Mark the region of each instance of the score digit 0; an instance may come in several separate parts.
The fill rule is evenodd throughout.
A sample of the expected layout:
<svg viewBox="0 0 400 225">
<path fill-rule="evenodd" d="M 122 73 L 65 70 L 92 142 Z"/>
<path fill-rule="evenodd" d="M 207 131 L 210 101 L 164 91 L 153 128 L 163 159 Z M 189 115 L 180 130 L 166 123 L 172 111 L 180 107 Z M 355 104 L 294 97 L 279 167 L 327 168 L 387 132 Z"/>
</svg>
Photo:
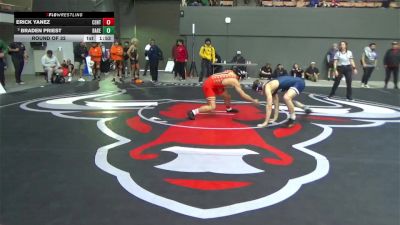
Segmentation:
<svg viewBox="0 0 400 225">
<path fill-rule="evenodd" d="M 114 18 L 103 18 L 103 26 L 114 26 L 115 21 Z"/>
</svg>

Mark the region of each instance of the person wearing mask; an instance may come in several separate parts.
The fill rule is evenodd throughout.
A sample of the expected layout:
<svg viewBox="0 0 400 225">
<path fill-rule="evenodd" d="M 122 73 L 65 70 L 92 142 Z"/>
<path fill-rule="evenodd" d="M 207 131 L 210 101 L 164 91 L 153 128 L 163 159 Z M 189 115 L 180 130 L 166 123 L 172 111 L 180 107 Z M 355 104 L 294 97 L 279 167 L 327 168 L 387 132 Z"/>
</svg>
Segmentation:
<svg viewBox="0 0 400 225">
<path fill-rule="evenodd" d="M 304 70 L 300 68 L 300 66 L 296 63 L 295 63 L 292 68 L 291 72 L 291 76 L 295 77 L 304 78 Z"/>
<path fill-rule="evenodd" d="M 150 48 L 148 52 L 149 62 L 150 69 L 150 73 L 152 77 L 152 82 L 158 82 L 158 69 L 159 61 L 162 60 L 163 60 L 163 54 L 160 48 L 155 44 L 155 40 L 153 39 L 151 39 L 150 44 Z"/>
<path fill-rule="evenodd" d="M 201 60 L 201 70 L 199 78 L 199 82 L 201 82 L 203 81 L 203 77 L 209 77 L 212 73 L 212 64 L 216 62 L 215 52 L 216 54 L 215 48 L 211 45 L 211 41 L 210 38 L 206 38 L 205 40 L 205 44 L 201 47 L 199 53 Z"/>
<path fill-rule="evenodd" d="M 0 82 L 3 87 L 5 87 L 5 77 L 4 73 L 5 67 L 5 56 L 7 52 L 7 47 L 3 40 L 0 39 Z"/>
<path fill-rule="evenodd" d="M 237 51 L 235 56 L 232 58 L 231 62 L 234 63 L 241 64 L 245 64 L 246 62 L 245 58 L 242 56 L 241 51 Z M 247 67 L 245 66 L 238 66 L 238 67 L 243 73 L 244 74 L 243 77 L 240 78 L 243 79 L 246 77 L 247 73 Z"/>
<path fill-rule="evenodd" d="M 264 79 L 267 78 L 269 80 L 273 79 L 272 78 L 273 72 L 271 66 L 271 64 L 267 63 L 260 69 L 259 77 L 260 75 L 260 79 Z"/>
<path fill-rule="evenodd" d="M 329 50 L 327 54 L 327 58 L 328 74 L 328 81 L 332 79 L 333 81 L 334 77 L 334 72 L 333 68 L 334 58 L 335 55 L 338 50 L 338 46 L 337 43 L 333 43 L 331 48 Z"/>
<path fill-rule="evenodd" d="M 16 83 L 21 85 L 25 83 L 21 80 L 21 76 L 24 66 L 25 62 L 28 58 L 28 54 L 27 54 L 25 46 L 20 42 L 13 42 L 9 44 L 8 51 L 11 56 L 12 61 L 15 69 L 15 75 Z"/>
<path fill-rule="evenodd" d="M 347 100 L 352 101 L 353 101 L 352 94 L 352 76 L 353 74 L 357 74 L 357 71 L 352 52 L 348 50 L 348 46 L 347 42 L 343 41 L 342 40 L 339 44 L 339 51 L 335 54 L 334 59 L 334 70 L 335 80 L 332 88 L 330 93 L 328 97 L 330 98 L 334 96 L 337 89 L 343 76 L 345 77 L 347 90 L 346 91 L 346 96 Z"/>
<path fill-rule="evenodd" d="M 385 69 L 386 75 L 385 80 L 385 84 L 384 88 L 387 88 L 387 85 L 389 81 L 391 74 L 393 74 L 393 78 L 394 86 L 395 89 L 398 89 L 398 83 L 397 85 L 398 79 L 399 70 L 400 58 L 400 52 L 399 43 L 397 42 L 392 42 L 392 46 L 390 50 L 389 48 L 385 54 L 383 62 Z"/>
<path fill-rule="evenodd" d="M 143 76 L 146 76 L 147 74 L 147 72 L 149 68 L 149 62 L 148 51 L 149 51 L 151 46 L 150 43 L 150 41 L 145 47 L 144 49 L 145 61 L 144 71 Z"/>
<path fill-rule="evenodd" d="M 89 54 L 93 63 L 92 71 L 93 75 L 93 81 L 97 80 L 96 79 L 100 80 L 100 67 L 102 56 L 102 49 L 98 42 L 94 42 L 93 41 L 92 46 L 89 50 Z"/>
<path fill-rule="evenodd" d="M 139 63 L 138 44 L 138 39 L 134 38 L 132 38 L 131 41 L 131 45 L 128 50 L 128 55 L 130 59 L 131 69 L 132 77 L 132 81 L 135 82 L 135 80 L 139 79 L 139 75 L 140 67 Z"/>
<path fill-rule="evenodd" d="M 79 44 L 74 46 L 74 68 L 73 73 L 75 76 L 79 74 L 79 79 L 77 80 L 83 82 L 85 81 L 83 77 L 83 71 L 86 64 L 86 56 L 88 55 L 88 51 L 85 42 L 80 42 Z"/>
<path fill-rule="evenodd" d="M 188 60 L 188 52 L 184 44 L 182 39 L 178 39 L 180 40 L 177 40 L 177 46 L 174 53 L 176 66 L 175 67 L 175 72 L 180 75 L 182 80 L 185 80 L 186 74 L 185 69 L 185 65 Z"/>
<path fill-rule="evenodd" d="M 56 74 L 62 74 L 63 72 L 64 71 L 60 68 L 61 66 L 61 65 L 58 60 L 53 54 L 53 51 L 51 50 L 47 50 L 46 54 L 42 56 L 41 61 L 42 66 L 47 75 L 46 78 L 46 80 L 47 84 L 50 80 L 53 84 L 53 76 Z"/>
<path fill-rule="evenodd" d="M 376 45 L 375 43 L 368 44 L 370 45 L 365 47 L 361 57 L 361 64 L 363 67 L 363 74 L 361 82 L 361 87 L 368 88 L 369 88 L 368 81 L 370 78 L 373 71 L 377 64 L 377 54 L 375 50 L 376 50 Z"/>
<path fill-rule="evenodd" d="M 311 62 L 309 67 L 306 69 L 305 76 L 306 79 L 309 80 L 316 82 L 318 81 L 320 74 L 320 73 L 317 67 L 316 68 L 316 64 L 315 62 Z"/>
<path fill-rule="evenodd" d="M 115 83 L 121 82 L 123 81 L 121 75 L 122 77 L 123 59 L 123 48 L 119 41 L 120 40 L 115 40 L 113 45 L 111 47 L 110 52 L 111 56 L 111 60 L 114 62 L 117 72 L 118 73 L 114 73 L 114 77 L 112 81 L 113 82 L 117 82 Z"/>
</svg>

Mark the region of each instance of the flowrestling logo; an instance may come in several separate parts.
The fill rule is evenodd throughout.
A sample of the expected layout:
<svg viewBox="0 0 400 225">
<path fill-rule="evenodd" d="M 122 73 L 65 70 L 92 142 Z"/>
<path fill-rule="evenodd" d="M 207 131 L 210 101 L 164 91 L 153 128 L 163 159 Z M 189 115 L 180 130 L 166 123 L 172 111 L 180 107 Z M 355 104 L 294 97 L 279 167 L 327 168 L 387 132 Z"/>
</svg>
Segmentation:
<svg viewBox="0 0 400 225">
<path fill-rule="evenodd" d="M 237 114 L 226 113 L 220 105 L 214 113 L 200 114 L 194 121 L 186 119 L 186 112 L 201 105 L 203 101 L 188 101 L 168 99 L 161 99 L 156 101 L 114 100 L 125 92 L 94 93 L 77 96 L 63 96 L 29 101 L 21 105 L 21 108 L 29 111 L 50 113 L 55 116 L 68 119 L 89 120 L 96 121 L 97 127 L 103 133 L 116 141 L 98 149 L 95 156 L 95 163 L 102 170 L 116 177 L 123 188 L 133 195 L 145 201 L 184 215 L 205 219 L 222 217 L 267 207 L 288 199 L 301 189 L 303 185 L 316 181 L 326 176 L 330 169 L 329 160 L 312 146 L 329 138 L 336 128 L 365 128 L 400 122 L 400 111 L 398 107 L 363 101 L 348 102 L 340 99 L 328 99 L 323 96 L 308 94 L 309 101 L 317 103 L 311 106 L 313 113 L 307 116 L 298 111 L 298 122 L 293 128 L 283 128 L 279 126 L 287 120 L 287 110 L 283 105 L 279 121 L 267 128 L 257 128 L 256 124 L 264 119 L 264 113 L 262 109 L 243 102 L 235 102 L 234 106 L 241 111 Z"/>
</svg>

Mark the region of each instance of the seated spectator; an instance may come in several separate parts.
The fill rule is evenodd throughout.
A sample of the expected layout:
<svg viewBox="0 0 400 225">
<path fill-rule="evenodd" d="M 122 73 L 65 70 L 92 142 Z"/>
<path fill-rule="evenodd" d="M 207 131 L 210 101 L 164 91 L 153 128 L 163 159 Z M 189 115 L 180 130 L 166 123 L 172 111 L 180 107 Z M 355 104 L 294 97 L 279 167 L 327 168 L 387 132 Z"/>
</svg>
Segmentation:
<svg viewBox="0 0 400 225">
<path fill-rule="evenodd" d="M 310 0 L 309 7 L 318 7 L 320 3 L 319 4 L 319 0 Z"/>
<path fill-rule="evenodd" d="M 244 64 L 246 64 L 246 62 L 245 58 L 241 55 L 241 51 L 238 50 L 235 56 L 232 58 L 231 63 Z M 246 75 L 243 76 L 246 76 L 247 75 L 247 67 L 245 66 L 237 66 L 237 68 L 246 74 Z"/>
<path fill-rule="evenodd" d="M 187 5 L 192 6 L 202 6 L 202 5 L 199 1 L 201 0 L 192 0 L 194 1 L 189 1 L 189 4 Z"/>
<path fill-rule="evenodd" d="M 60 65 L 61 66 L 57 58 L 57 57 L 54 56 L 52 50 L 48 50 L 45 55 L 41 58 L 41 62 L 45 72 L 47 73 L 46 80 L 47 84 L 49 81 L 53 82 L 53 77 L 55 73 L 60 74 L 62 74 L 62 69 L 60 69 Z"/>
<path fill-rule="evenodd" d="M 218 73 L 223 71 L 223 67 L 220 65 L 213 65 L 213 69 L 214 73 Z M 215 53 L 216 62 L 214 63 L 222 63 L 222 61 L 220 55 L 217 53 Z"/>
<path fill-rule="evenodd" d="M 66 77 L 68 76 L 68 78 L 67 82 L 71 82 L 72 80 L 72 73 L 74 70 L 74 66 L 71 61 L 70 59 L 66 59 L 68 60 L 63 60 L 63 63 L 61 63 L 62 70 L 63 72 L 63 76 Z"/>
<path fill-rule="evenodd" d="M 268 63 L 266 63 L 260 70 L 260 71 L 259 75 L 261 79 L 263 79 L 267 78 L 269 80 L 273 79 L 272 78 L 272 72 L 273 72 L 270 64 Z"/>
<path fill-rule="evenodd" d="M 287 70 L 284 69 L 282 64 L 278 64 L 276 68 L 273 73 L 273 76 L 271 77 L 276 78 L 282 76 L 286 76 L 288 75 Z"/>
<path fill-rule="evenodd" d="M 300 68 L 298 64 L 295 63 L 292 68 L 291 72 L 291 76 L 295 77 L 304 78 L 304 70 Z"/>
<path fill-rule="evenodd" d="M 312 81 L 317 82 L 320 74 L 318 68 L 316 68 L 316 64 L 315 62 L 311 62 L 310 66 L 307 68 L 305 74 L 305 78 Z"/>
</svg>

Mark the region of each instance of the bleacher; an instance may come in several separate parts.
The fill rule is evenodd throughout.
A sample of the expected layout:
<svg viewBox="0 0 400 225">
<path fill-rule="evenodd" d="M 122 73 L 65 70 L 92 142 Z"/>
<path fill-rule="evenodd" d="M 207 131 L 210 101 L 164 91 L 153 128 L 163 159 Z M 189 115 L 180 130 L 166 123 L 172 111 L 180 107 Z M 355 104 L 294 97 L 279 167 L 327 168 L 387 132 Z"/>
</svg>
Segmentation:
<svg viewBox="0 0 400 225">
<path fill-rule="evenodd" d="M 206 0 L 197 0 L 198 5 L 209 6 L 251 6 L 274 7 L 310 7 L 310 1 L 304 0 L 250 0 L 246 1 L 242 0 L 216 0 L 212 1 Z M 395 8 L 400 9 L 400 1 L 391 1 L 390 3 L 384 0 L 366 0 L 362 1 L 346 0 L 341 0 L 333 1 L 329 0 L 327 1 L 320 1 L 317 7 L 331 7 L 354 8 L 381 8 L 379 7 Z M 190 6 L 193 4 L 194 0 L 182 0 L 182 6 Z M 386 6 L 385 3 L 389 3 Z"/>
</svg>

